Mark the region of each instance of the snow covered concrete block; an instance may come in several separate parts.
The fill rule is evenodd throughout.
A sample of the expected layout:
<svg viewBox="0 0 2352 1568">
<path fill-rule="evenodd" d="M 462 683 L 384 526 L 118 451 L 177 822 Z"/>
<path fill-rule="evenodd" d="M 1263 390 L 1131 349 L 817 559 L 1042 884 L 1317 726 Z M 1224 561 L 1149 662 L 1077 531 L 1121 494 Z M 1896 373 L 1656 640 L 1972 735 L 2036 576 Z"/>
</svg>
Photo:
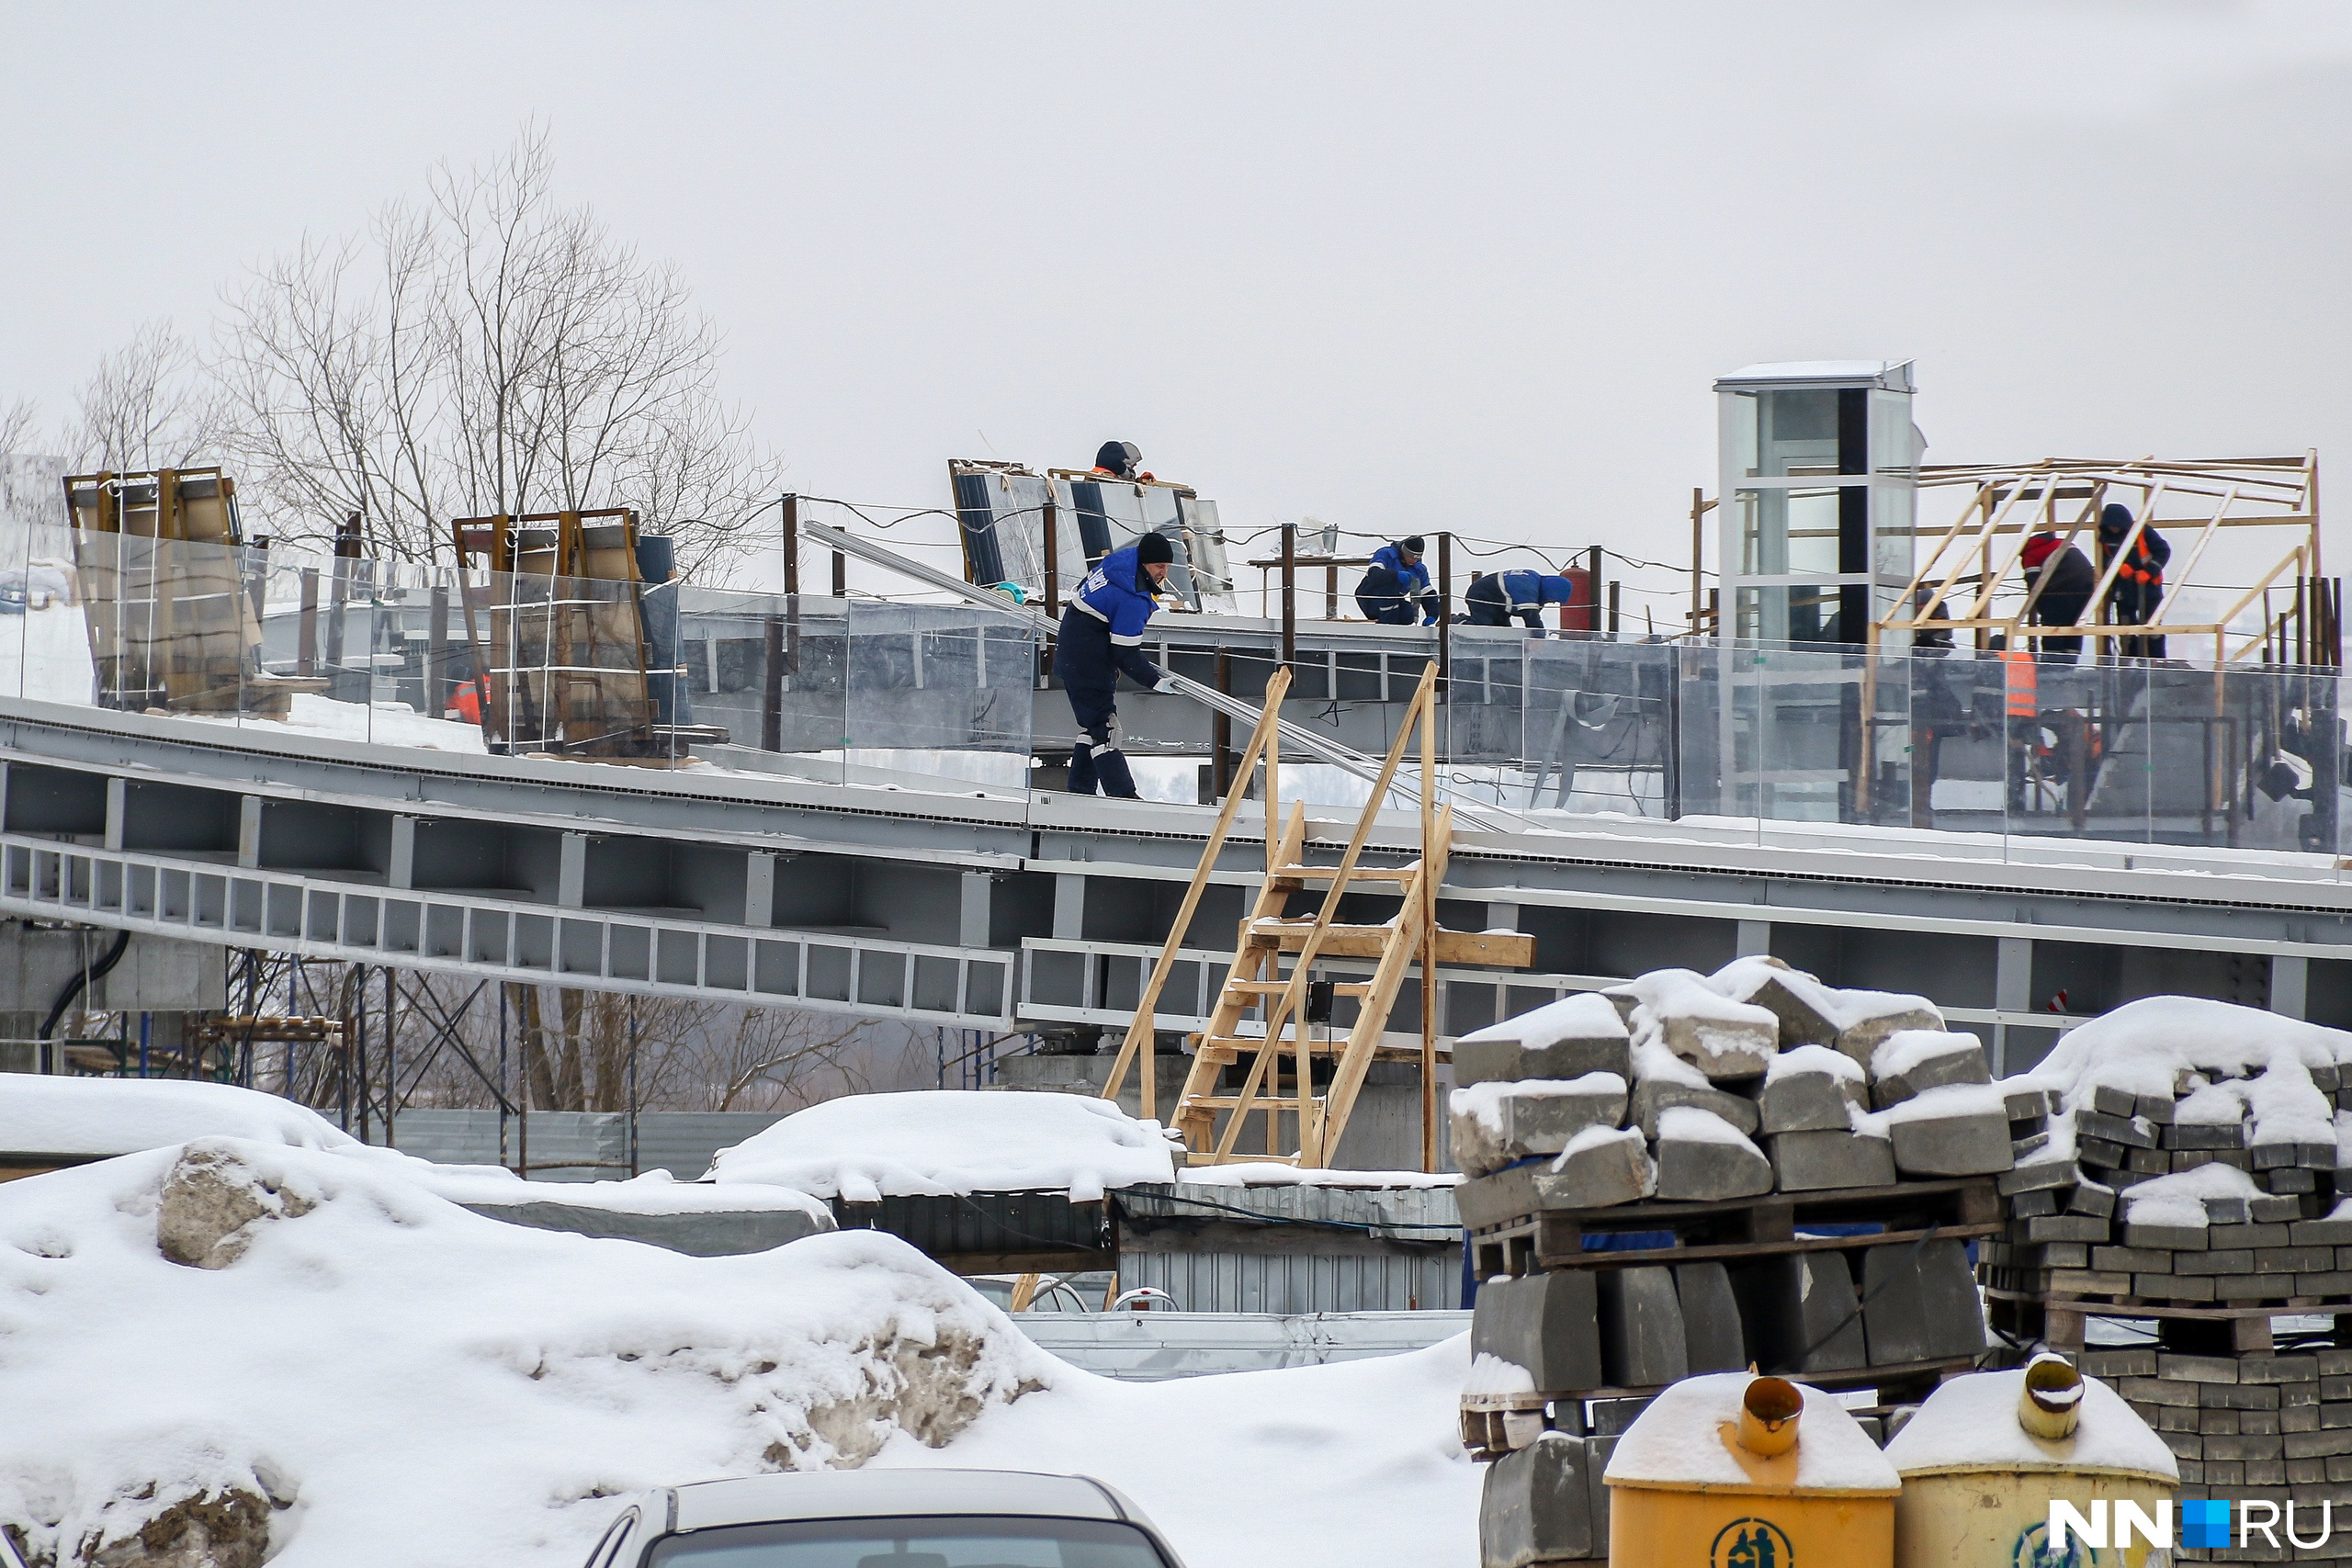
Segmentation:
<svg viewBox="0 0 2352 1568">
<path fill-rule="evenodd" d="M 1547 1393 L 1599 1386 L 1602 1381 L 1596 1282 L 1590 1271 L 1571 1269 L 1517 1280 L 1489 1280 L 1479 1287 L 1474 1310 L 1471 1350 L 1523 1368 L 1532 1381 L 1533 1391 Z"/>
<path fill-rule="evenodd" d="M 1843 1023 L 1834 1045 L 1859 1064 L 1867 1065 L 1880 1045 L 1895 1033 L 1909 1031 L 1941 1032 L 1946 1023 L 1939 1010 L 1927 998 L 1917 995 L 1846 989 L 1837 994 Z"/>
<path fill-rule="evenodd" d="M 1747 1137 L 1720 1117 L 1696 1107 L 1683 1106 L 1665 1110 L 1658 1119 L 1657 1196 L 1662 1200 L 1718 1201 L 1758 1195 L 1770 1190 L 1773 1178 L 1770 1163 Z"/>
<path fill-rule="evenodd" d="M 1483 1484 L 1479 1526 L 1481 1568 L 1532 1568 L 1538 1564 L 1589 1559 L 1606 1554 L 1605 1539 L 1597 1541 L 1592 1525 L 1586 1441 L 1557 1432 L 1546 1432 L 1530 1446 L 1501 1458 L 1489 1466 Z"/>
<path fill-rule="evenodd" d="M 1746 1135 L 1752 1135 L 1759 1129 L 1758 1102 L 1742 1095 L 1703 1085 L 1692 1085 L 1670 1079 L 1645 1077 L 1636 1082 L 1628 1105 L 1628 1123 L 1640 1127 L 1646 1136 L 1656 1139 L 1660 1118 L 1668 1109 L 1689 1107 L 1705 1111 L 1725 1121 Z"/>
<path fill-rule="evenodd" d="M 1999 1173 L 2011 1170 L 2015 1165 L 2002 1092 L 1994 1086 L 1953 1085 L 1932 1089 L 1865 1121 L 1873 1127 L 1883 1127 L 1891 1138 L 1895 1167 L 1903 1175 L 1927 1177 Z"/>
<path fill-rule="evenodd" d="M 1760 1130 L 1767 1134 L 1850 1129 L 1852 1110 L 1868 1110 L 1864 1071 L 1843 1054 L 1825 1046 L 1808 1045 L 1781 1052 L 1770 1064 L 1758 1100 Z"/>
<path fill-rule="evenodd" d="M 234 1144 L 222 1139 L 200 1139 L 187 1145 L 164 1179 L 156 1210 L 158 1248 L 173 1262 L 208 1269 L 224 1269 L 243 1254 L 264 1224 L 299 1217 L 315 1208 L 319 1196 L 278 1174 L 263 1170 Z"/>
<path fill-rule="evenodd" d="M 1453 1052 L 1453 1081 L 1458 1088 L 1488 1081 L 1516 1081 L 1543 1078 L 1571 1079 L 1597 1071 L 1631 1078 L 1629 1031 L 1614 1004 L 1596 992 L 1572 996 L 1459 1038 Z"/>
<path fill-rule="evenodd" d="M 1840 1026 L 1834 1015 L 1830 989 L 1813 976 L 1769 955 L 1752 955 L 1735 960 L 1711 976 L 1711 983 L 1724 995 L 1739 1002 L 1762 1008 L 1775 1015 L 1779 1045 L 1785 1049 L 1809 1044 L 1827 1045 L 1834 1041 Z"/>
<path fill-rule="evenodd" d="M 1577 1134 L 1594 1126 L 1614 1128 L 1623 1122 L 1627 1103 L 1626 1080 L 1613 1074 L 1595 1072 L 1566 1081 L 1542 1079 L 1513 1082 L 1487 1082 L 1451 1091 L 1449 1105 L 1454 1158 L 1466 1173 L 1485 1174 L 1532 1155 L 1560 1154 Z"/>
<path fill-rule="evenodd" d="M 1686 1332 L 1673 1270 L 1662 1266 L 1599 1270 L 1598 1295 L 1603 1371 L 1608 1383 L 1621 1388 L 1660 1385 L 1675 1382 L 1689 1374 Z"/>
<path fill-rule="evenodd" d="M 1784 1193 L 1890 1185 L 1895 1180 L 1895 1162 L 1889 1140 L 1840 1130 L 1772 1134 L 1768 1140 L 1777 1189 Z"/>
<path fill-rule="evenodd" d="M 1724 1263 L 1703 1262 L 1674 1266 L 1675 1283 L 1683 1322 L 1687 1368 L 1690 1374 L 1736 1371 L 1746 1366 L 1748 1359 L 1741 1335 L 1737 1303 Z"/>
<path fill-rule="evenodd" d="M 1974 1276 L 1962 1241 L 1937 1237 L 1917 1247 L 1892 1245 L 1867 1248 L 1862 1275 L 1863 1319 L 1869 1363 L 1874 1366 L 1975 1355 L 1984 1348 L 1984 1326 Z"/>
<path fill-rule="evenodd" d="M 1606 993 L 1613 1001 L 1628 996 L 1635 1001 L 1629 1021 L 1637 1051 L 1644 1040 L 1655 1040 L 1709 1080 L 1743 1079 L 1763 1074 L 1779 1043 L 1779 1022 L 1768 1010 L 1732 999 L 1707 979 L 1688 969 L 1655 971 Z"/>
<path fill-rule="evenodd" d="M 1868 1365 L 1868 1348 L 1852 1279 L 1842 1255 L 1834 1251 L 1774 1255 L 1729 1267 L 1747 1351 L 1764 1371 L 1788 1373 L 1841 1371 Z"/>
<path fill-rule="evenodd" d="M 1993 1081 L 1982 1043 L 1972 1034 L 1923 1030 L 1903 1030 L 1892 1033 L 1872 1051 L 1870 1068 L 1875 1109 L 1885 1110 L 1928 1089 L 1954 1084 L 1983 1085 Z M 2007 1095 L 2003 1096 L 2003 1115 L 2008 1116 Z"/>
<path fill-rule="evenodd" d="M 1601 1208 L 1635 1201 L 1654 1195 L 1657 1173 L 1642 1133 L 1636 1128 L 1612 1129 L 1592 1126 L 1574 1137 L 1550 1169 L 1560 1180 L 1554 1184 L 1558 1201 L 1575 1208 Z"/>
</svg>

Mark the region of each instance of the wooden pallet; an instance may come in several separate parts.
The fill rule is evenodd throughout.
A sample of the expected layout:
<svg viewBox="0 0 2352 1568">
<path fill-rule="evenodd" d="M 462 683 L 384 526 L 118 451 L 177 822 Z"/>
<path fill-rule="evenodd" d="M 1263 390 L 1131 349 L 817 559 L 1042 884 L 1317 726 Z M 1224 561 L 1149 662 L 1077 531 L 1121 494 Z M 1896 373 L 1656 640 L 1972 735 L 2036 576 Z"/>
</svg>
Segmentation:
<svg viewBox="0 0 2352 1568">
<path fill-rule="evenodd" d="M 1550 1202 L 1558 1179 L 1537 1163 L 1464 1182 L 1455 1190 L 1476 1277 L 1517 1276 L 1557 1269 L 1604 1269 L 1713 1260 L 1729 1261 L 1775 1254 L 1914 1243 L 1929 1234 L 1961 1240 L 1997 1235 L 2002 1227 L 1998 1193 L 1993 1177 L 1897 1182 L 1892 1186 L 1790 1193 L 1706 1202 L 1648 1201 L 1598 1209 L 1577 1209 Z M 1671 1233 L 1676 1246 L 1635 1250 L 1586 1251 L 1582 1243 L 1588 1235 Z M 1862 1235 L 1816 1236 L 1797 1234 L 1810 1225 L 1878 1224 L 1883 1230 Z"/>
<path fill-rule="evenodd" d="M 1989 1286 L 1985 1290 L 1989 1321 L 1996 1331 L 2022 1343 L 2045 1343 L 2054 1348 L 2080 1350 L 2084 1345 L 2087 1323 L 2092 1317 L 2161 1323 L 2166 1320 L 2226 1325 L 2233 1351 L 2267 1349 L 2274 1344 L 2270 1319 L 2275 1315 L 2329 1314 L 2352 1317 L 2352 1299 L 2286 1297 L 2262 1302 L 2216 1304 L 2158 1303 L 2133 1298 L 2022 1291 Z"/>
</svg>

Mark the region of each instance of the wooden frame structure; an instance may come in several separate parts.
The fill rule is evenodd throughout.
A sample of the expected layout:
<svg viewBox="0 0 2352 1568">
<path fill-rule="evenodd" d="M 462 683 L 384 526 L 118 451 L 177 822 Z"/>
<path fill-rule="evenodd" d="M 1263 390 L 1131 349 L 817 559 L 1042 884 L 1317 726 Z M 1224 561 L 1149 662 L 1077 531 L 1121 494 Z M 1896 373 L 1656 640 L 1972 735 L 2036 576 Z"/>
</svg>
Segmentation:
<svg viewBox="0 0 2352 1568">
<path fill-rule="evenodd" d="M 1143 1115 L 1157 1116 L 1154 1010 L 1253 772 L 1263 762 L 1268 816 L 1265 872 L 1257 897 L 1239 928 L 1234 959 L 1205 1031 L 1195 1038 L 1192 1064 L 1174 1119 L 1196 1164 L 1266 1160 L 1322 1168 L 1334 1156 L 1371 1065 L 1378 1059 L 1411 1059 L 1419 1064 L 1422 1168 L 1435 1170 L 1437 1156 L 1435 970 L 1440 962 L 1501 962 L 1521 966 L 1532 960 L 1528 939 L 1439 931 L 1435 906 L 1452 833 L 1452 808 L 1436 806 L 1435 666 L 1426 668 L 1349 841 L 1335 865 L 1306 862 L 1306 820 L 1303 802 L 1274 829 L 1281 798 L 1278 715 L 1290 681 L 1286 668 L 1271 680 L 1264 706 L 1102 1092 L 1115 1100 L 1140 1058 Z M 1359 864 L 1382 806 L 1418 732 L 1420 856 L 1400 867 Z M 1370 980 L 1333 983 L 1330 993 L 1356 998 L 1358 1016 L 1342 1039 L 1315 1039 L 1307 1018 L 1310 978 L 1317 958 L 1371 958 L 1375 964 Z M 1336 919 L 1346 893 L 1368 882 L 1396 885 L 1402 904 L 1395 919 L 1379 925 L 1342 924 Z M 1419 1047 L 1408 1050 L 1381 1043 L 1408 968 L 1418 961 L 1421 971 Z M 1325 886 L 1313 916 L 1286 919 L 1287 904 L 1315 883 Z M 1237 1146 L 1251 1114 L 1263 1117 L 1261 1149 L 1243 1153 Z M 1248 1062 L 1243 1080 L 1231 1093 L 1220 1088 L 1227 1071 Z M 1260 1032 L 1243 1033 L 1243 1014 L 1255 1009 L 1263 1016 Z M 1329 1062 L 1329 1087 L 1316 1092 L 1317 1063 Z M 1293 1139 L 1282 1138 L 1283 1116 L 1292 1118 Z"/>
<path fill-rule="evenodd" d="M 1939 533 L 1919 526 L 1914 536 L 1932 540 L 1896 604 L 1869 628 L 1872 651 L 1887 632 L 1973 632 L 1980 649 L 1996 633 L 2013 649 L 2051 637 L 2093 637 L 2099 653 L 2113 652 L 2112 639 L 2176 636 L 2212 637 L 2217 669 L 2226 667 L 2258 649 L 2293 652 L 2286 662 L 2334 665 L 2333 600 L 2316 587 L 2322 576 L 2317 453 L 2298 457 L 2207 461 L 2044 459 L 2031 464 L 1930 467 L 1919 470 L 1919 490 L 1964 488 L 1968 497 L 1952 523 Z M 2030 618 L 2042 591 L 2020 560 L 2028 538 L 2042 531 L 2057 534 L 2064 547 L 2086 534 L 2096 563 L 2096 523 L 2104 506 L 2120 500 L 2132 506 L 2133 527 L 2114 557 L 2100 566 L 2085 620 L 2074 626 L 2034 626 Z M 2289 529 L 2296 541 L 2213 621 L 2181 622 L 2170 616 L 2222 529 Z M 2177 542 L 2164 602 L 2147 625 L 2108 622 L 2105 604 L 2133 544 L 2151 526 L 2163 528 Z M 2264 628 L 2231 649 L 2231 622 L 2259 600 L 2264 605 Z M 2285 579 L 2293 589 L 2290 605 L 2273 615 L 2269 598 Z"/>
</svg>

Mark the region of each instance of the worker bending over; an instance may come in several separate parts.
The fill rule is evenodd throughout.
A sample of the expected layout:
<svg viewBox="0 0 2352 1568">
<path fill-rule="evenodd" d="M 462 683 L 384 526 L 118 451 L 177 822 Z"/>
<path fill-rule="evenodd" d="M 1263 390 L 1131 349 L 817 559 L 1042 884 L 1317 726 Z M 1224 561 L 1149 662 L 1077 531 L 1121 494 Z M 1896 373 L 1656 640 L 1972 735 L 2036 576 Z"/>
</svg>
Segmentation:
<svg viewBox="0 0 2352 1568">
<path fill-rule="evenodd" d="M 1419 623 L 1431 626 L 1440 620 L 1442 609 L 1423 560 L 1425 539 L 1416 536 L 1382 546 L 1373 553 L 1370 567 L 1356 591 L 1356 602 L 1367 619 L 1379 624 L 1408 626 Z"/>
<path fill-rule="evenodd" d="M 1567 604 L 1573 599 L 1573 584 L 1566 576 L 1525 570 L 1511 570 L 1476 577 L 1464 594 L 1469 625 L 1483 626 L 1503 626 L 1515 615 L 1530 629 L 1542 630 L 1541 611 L 1546 604 Z"/>
<path fill-rule="evenodd" d="M 1080 734 L 1072 754 L 1068 789 L 1073 793 L 1093 795 L 1099 783 L 1103 795 L 1130 799 L 1138 798 L 1130 767 L 1117 743 L 1116 679 L 1122 671 L 1141 685 L 1167 693 L 1176 689 L 1172 679 L 1140 654 L 1141 637 L 1156 607 L 1153 592 L 1164 583 L 1174 552 L 1170 539 L 1155 532 L 1105 557 L 1079 588 L 1062 616 L 1053 669 L 1063 682 Z"/>
<path fill-rule="evenodd" d="M 2021 553 L 2030 593 L 2039 587 L 2032 603 L 2030 621 L 2037 626 L 2071 626 L 2077 625 L 2089 601 L 2097 578 L 2091 564 L 2079 549 L 2063 543 L 2058 534 L 2043 530 L 2030 536 Z M 2078 656 L 2084 640 L 2079 637 L 2041 637 L 2037 645 L 2042 654 L 2071 660 Z"/>
<path fill-rule="evenodd" d="M 2169 544 L 2151 526 L 2143 526 L 2127 551 L 2122 547 L 2132 532 L 2133 517 L 2127 506 L 2110 503 L 2103 508 L 2097 531 L 2102 565 L 2113 561 L 2120 551 L 2123 561 L 2107 597 L 2108 617 L 2115 625 L 2148 625 L 2156 617 L 2164 597 L 2163 573 L 2171 553 Z M 2166 639 L 2160 635 L 2150 637 L 2126 637 L 2118 638 L 2120 656 L 2161 659 L 2165 656 Z"/>
</svg>

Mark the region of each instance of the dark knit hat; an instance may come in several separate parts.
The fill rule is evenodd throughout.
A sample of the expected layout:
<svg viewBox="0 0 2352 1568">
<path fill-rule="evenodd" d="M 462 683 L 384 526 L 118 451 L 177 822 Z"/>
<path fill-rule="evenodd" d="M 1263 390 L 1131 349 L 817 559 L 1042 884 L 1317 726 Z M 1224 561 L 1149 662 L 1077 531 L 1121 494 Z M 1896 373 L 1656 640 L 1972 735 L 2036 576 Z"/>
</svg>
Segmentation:
<svg viewBox="0 0 2352 1568">
<path fill-rule="evenodd" d="M 1170 540 L 1163 535 L 1155 532 L 1143 535 L 1137 544 L 1137 558 L 1140 565 L 1170 564 L 1174 559 L 1174 551 Z"/>
<path fill-rule="evenodd" d="M 1412 536 L 1399 541 L 1402 549 L 1417 557 L 1426 555 L 1425 538 L 1420 536 Z"/>
</svg>

